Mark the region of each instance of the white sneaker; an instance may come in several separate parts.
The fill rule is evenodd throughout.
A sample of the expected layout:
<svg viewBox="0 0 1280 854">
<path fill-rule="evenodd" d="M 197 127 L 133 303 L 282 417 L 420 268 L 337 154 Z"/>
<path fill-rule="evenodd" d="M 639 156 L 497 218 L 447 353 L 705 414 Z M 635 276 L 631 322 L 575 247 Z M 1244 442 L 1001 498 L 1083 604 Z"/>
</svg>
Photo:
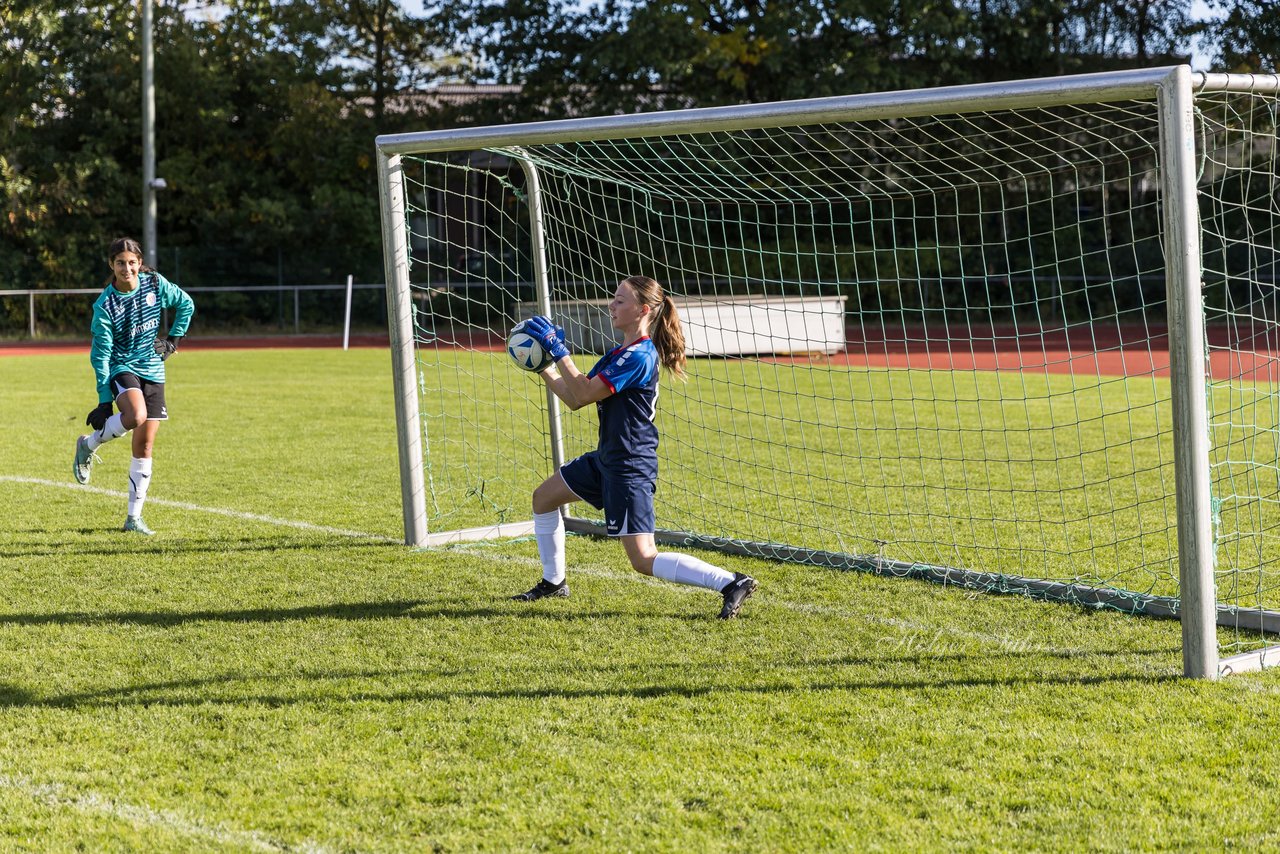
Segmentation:
<svg viewBox="0 0 1280 854">
<path fill-rule="evenodd" d="M 128 516 L 123 526 L 123 531 L 138 533 L 148 536 L 152 536 L 156 533 L 148 527 L 140 516 Z"/>
<path fill-rule="evenodd" d="M 90 480 L 92 464 L 100 460 L 97 456 L 89 447 L 87 441 L 89 437 L 85 434 L 77 438 L 73 468 L 73 473 L 78 483 L 85 484 Z"/>
</svg>

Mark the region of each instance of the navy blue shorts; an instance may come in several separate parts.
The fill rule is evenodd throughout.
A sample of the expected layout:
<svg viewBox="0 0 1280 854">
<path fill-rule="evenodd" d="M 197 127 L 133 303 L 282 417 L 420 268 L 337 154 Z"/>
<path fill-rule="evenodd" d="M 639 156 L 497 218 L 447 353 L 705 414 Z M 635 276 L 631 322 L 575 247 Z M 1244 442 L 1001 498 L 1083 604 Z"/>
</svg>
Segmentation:
<svg viewBox="0 0 1280 854">
<path fill-rule="evenodd" d="M 598 509 L 604 509 L 607 534 L 612 537 L 655 533 L 654 496 L 657 487 L 653 480 L 625 480 L 611 477 L 600 465 L 595 452 L 589 452 L 563 465 L 559 471 L 567 486 L 575 495 Z"/>
</svg>

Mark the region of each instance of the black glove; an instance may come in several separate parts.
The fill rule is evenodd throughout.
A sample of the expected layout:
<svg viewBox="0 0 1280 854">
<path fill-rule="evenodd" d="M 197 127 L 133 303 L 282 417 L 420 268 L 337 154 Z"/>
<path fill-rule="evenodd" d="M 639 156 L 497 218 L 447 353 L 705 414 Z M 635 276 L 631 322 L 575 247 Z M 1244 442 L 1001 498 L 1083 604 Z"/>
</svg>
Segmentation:
<svg viewBox="0 0 1280 854">
<path fill-rule="evenodd" d="M 165 360 L 176 351 L 180 337 L 170 336 L 165 338 L 156 338 L 154 344 L 154 350 L 160 357 L 163 362 Z"/>
<path fill-rule="evenodd" d="M 88 414 L 86 421 L 86 425 L 90 426 L 95 430 L 100 430 L 104 427 L 105 423 L 113 414 L 113 404 L 109 401 L 100 404 Z"/>
</svg>

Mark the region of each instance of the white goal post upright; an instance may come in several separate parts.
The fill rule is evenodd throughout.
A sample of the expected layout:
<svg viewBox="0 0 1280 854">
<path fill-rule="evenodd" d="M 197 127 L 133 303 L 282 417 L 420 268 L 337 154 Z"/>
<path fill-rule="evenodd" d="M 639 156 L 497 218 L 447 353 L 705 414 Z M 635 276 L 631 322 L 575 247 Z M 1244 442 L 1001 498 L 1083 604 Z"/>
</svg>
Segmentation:
<svg viewBox="0 0 1280 854">
<path fill-rule="evenodd" d="M 393 369 L 403 517 L 405 540 L 407 545 L 425 545 L 428 536 L 418 391 L 414 326 L 407 239 L 404 228 L 398 225 L 406 219 L 401 157 L 393 155 L 378 158 L 380 198 L 384 238 L 383 243 L 387 291 L 388 325 Z"/>
<path fill-rule="evenodd" d="M 1193 678 L 1216 678 L 1218 669 L 1213 568 L 1212 511 L 1210 497 L 1208 425 L 1205 364 L 1206 343 L 1202 311 L 1199 220 L 1196 193 L 1195 143 L 1190 69 L 1184 66 L 1173 69 L 1157 86 L 1160 120 L 1167 297 L 1175 472 L 1184 674 Z"/>
<path fill-rule="evenodd" d="M 890 574 L 1182 620 L 1183 673 L 1204 679 L 1280 663 L 1280 498 L 1280 299 L 1280 181 L 1275 126 L 1280 77 L 1198 74 L 1183 66 L 901 92 L 379 136 L 377 142 L 406 543 L 416 545 L 528 533 L 528 492 L 555 464 L 594 445 L 594 423 L 561 412 L 557 400 L 501 356 L 501 337 L 519 314 L 535 310 L 554 316 L 588 354 L 608 346 L 599 305 L 624 274 L 658 272 L 696 335 L 705 317 L 785 315 L 793 330 L 804 300 L 848 300 L 848 350 L 814 362 L 793 354 L 834 350 L 793 341 L 759 346 L 760 329 L 717 328 L 709 339 L 742 343 L 729 360 L 692 359 L 688 389 L 663 384 L 663 466 L 658 537 L 737 553 Z M 601 532 L 600 522 L 565 514 L 569 530 Z"/>
<path fill-rule="evenodd" d="M 540 179 L 537 168 L 530 160 L 520 159 L 520 165 L 526 177 L 530 220 L 530 233 L 536 301 L 543 316 L 551 317 L 552 313 L 549 267 L 547 258 L 543 198 Z M 545 393 L 547 403 L 548 427 L 552 465 L 557 469 L 565 462 L 560 401 L 548 388 Z M 561 511 L 567 516 L 567 511 Z"/>
</svg>

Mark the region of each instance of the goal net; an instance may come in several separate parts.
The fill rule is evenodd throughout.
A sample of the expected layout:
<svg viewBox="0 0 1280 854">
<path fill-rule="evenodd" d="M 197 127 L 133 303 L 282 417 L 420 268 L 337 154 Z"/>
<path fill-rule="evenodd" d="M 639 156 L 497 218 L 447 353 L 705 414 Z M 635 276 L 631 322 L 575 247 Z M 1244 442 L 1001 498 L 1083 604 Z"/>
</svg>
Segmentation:
<svg viewBox="0 0 1280 854">
<path fill-rule="evenodd" d="M 1182 69 L 731 108 L 381 137 L 384 207 L 408 542 L 527 531 L 531 489 L 557 465 L 595 447 L 595 411 L 562 412 L 535 376 L 518 371 L 502 351 L 507 328 L 530 313 L 548 313 L 563 327 L 583 371 L 616 343 L 604 307 L 621 277 L 650 274 L 675 298 L 689 341 L 688 382 L 662 381 L 657 519 L 662 538 L 784 560 L 863 570 L 1183 619 L 1189 675 L 1226 671 L 1270 664 L 1268 634 L 1280 630 L 1271 609 L 1280 604 L 1280 414 L 1276 277 L 1280 220 L 1275 81 L 1245 87 L 1227 75 L 1194 76 Z M 603 530 L 588 504 L 569 506 L 571 530 Z M 1187 629 L 1190 602 L 1209 623 Z"/>
</svg>

